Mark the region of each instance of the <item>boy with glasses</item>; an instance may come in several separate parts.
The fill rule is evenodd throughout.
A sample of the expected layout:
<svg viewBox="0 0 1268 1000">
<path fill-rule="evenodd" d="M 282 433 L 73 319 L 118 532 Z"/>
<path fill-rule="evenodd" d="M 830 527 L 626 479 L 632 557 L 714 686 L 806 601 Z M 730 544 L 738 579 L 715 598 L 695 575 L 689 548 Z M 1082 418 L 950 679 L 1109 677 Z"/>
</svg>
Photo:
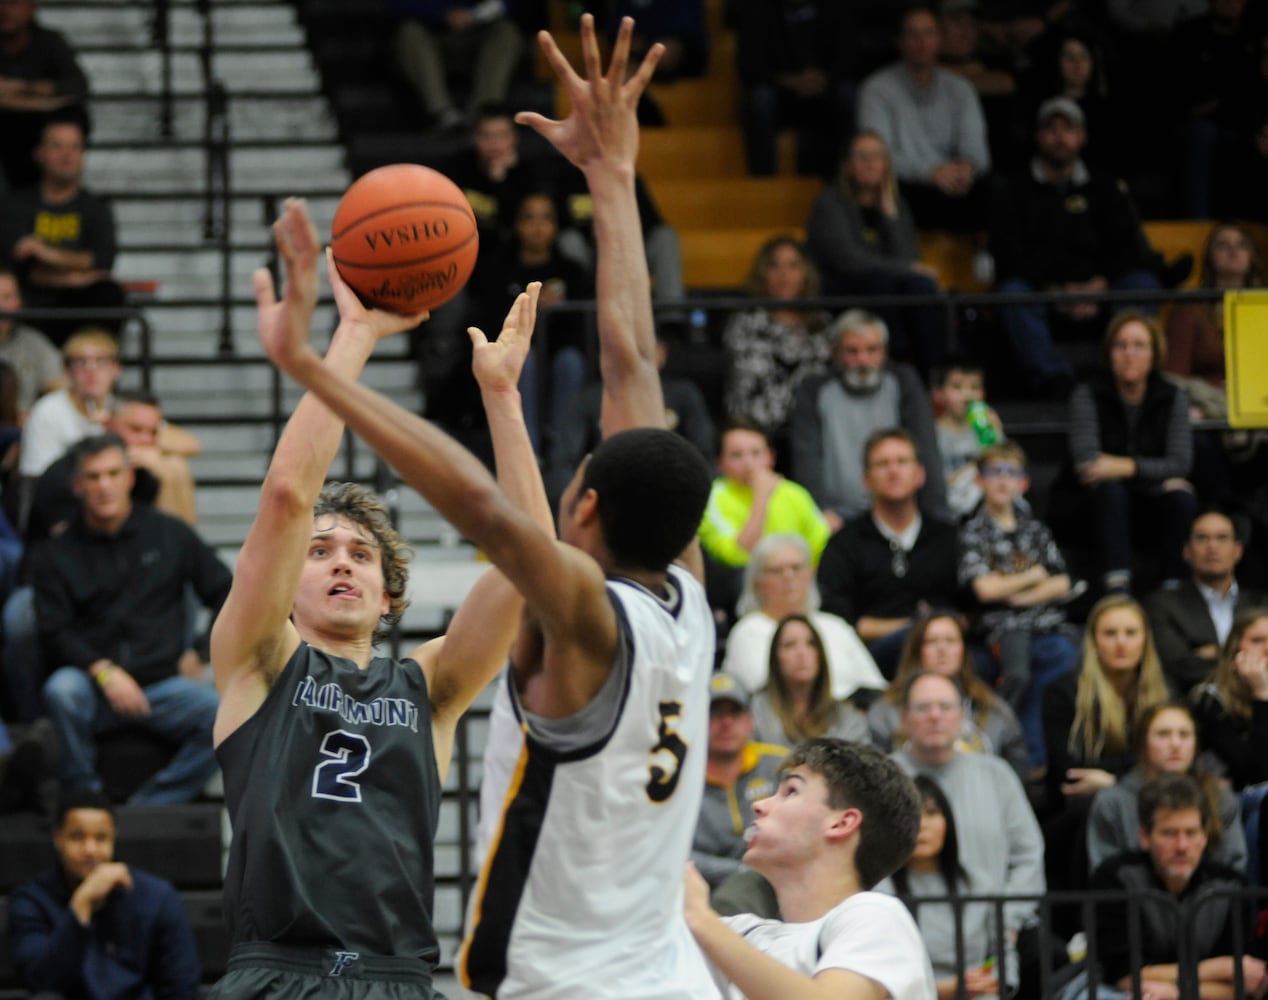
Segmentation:
<svg viewBox="0 0 1268 1000">
<path fill-rule="evenodd" d="M 961 527 L 959 579 L 962 586 L 969 586 L 985 609 L 979 619 L 1001 667 L 1001 694 L 1019 715 L 1034 767 L 1045 764 L 1041 711 L 1042 690 L 1056 677 L 1073 668 L 1078 650 L 1067 634 L 1064 604 L 1081 593 L 1085 584 L 1072 585 L 1064 559 L 1049 529 L 1020 501 L 1029 486 L 1024 451 L 1010 440 L 984 447 L 978 458 L 978 485 L 984 495 L 979 510 Z"/>
</svg>

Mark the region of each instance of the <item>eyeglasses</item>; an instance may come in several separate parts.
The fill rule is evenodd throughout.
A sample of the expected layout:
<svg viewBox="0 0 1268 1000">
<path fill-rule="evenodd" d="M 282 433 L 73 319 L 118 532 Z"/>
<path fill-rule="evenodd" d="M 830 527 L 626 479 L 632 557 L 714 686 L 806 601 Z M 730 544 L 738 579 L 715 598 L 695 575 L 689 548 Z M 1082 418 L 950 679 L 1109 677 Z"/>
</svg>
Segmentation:
<svg viewBox="0 0 1268 1000">
<path fill-rule="evenodd" d="M 113 356 L 76 356 L 68 359 L 67 366 L 74 369 L 106 368 L 117 364 L 117 359 Z"/>
<path fill-rule="evenodd" d="M 1004 477 L 1019 478 L 1024 475 L 1024 469 L 1018 465 L 1000 464 L 992 464 L 981 467 L 980 474 L 985 478 L 991 478 Z"/>
<path fill-rule="evenodd" d="M 802 573 L 807 567 L 807 562 L 798 562 L 789 564 L 767 564 L 760 571 L 763 576 L 795 575 Z"/>
</svg>

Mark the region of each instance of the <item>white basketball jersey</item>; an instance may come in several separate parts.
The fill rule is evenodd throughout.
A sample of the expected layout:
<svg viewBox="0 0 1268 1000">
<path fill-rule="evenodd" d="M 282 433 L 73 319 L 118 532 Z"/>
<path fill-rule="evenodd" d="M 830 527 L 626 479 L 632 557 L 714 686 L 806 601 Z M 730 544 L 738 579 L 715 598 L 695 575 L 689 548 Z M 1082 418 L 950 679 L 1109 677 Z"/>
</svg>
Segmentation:
<svg viewBox="0 0 1268 1000">
<path fill-rule="evenodd" d="M 503 801 L 500 825 L 489 847 L 472 910 L 472 926 L 457 964 L 467 987 L 500 999 L 573 1000 L 578 997 L 632 1000 L 710 1000 L 719 994 L 682 917 L 682 879 L 702 796 L 707 745 L 710 677 L 714 650 L 714 623 L 701 585 L 683 569 L 670 567 L 671 598 L 664 601 L 637 584 L 616 578 L 607 584 L 620 620 L 621 641 L 610 678 L 592 704 L 569 720 L 538 720 L 515 706 L 527 736 Z M 598 702 L 616 705 L 615 712 L 592 713 Z"/>
</svg>

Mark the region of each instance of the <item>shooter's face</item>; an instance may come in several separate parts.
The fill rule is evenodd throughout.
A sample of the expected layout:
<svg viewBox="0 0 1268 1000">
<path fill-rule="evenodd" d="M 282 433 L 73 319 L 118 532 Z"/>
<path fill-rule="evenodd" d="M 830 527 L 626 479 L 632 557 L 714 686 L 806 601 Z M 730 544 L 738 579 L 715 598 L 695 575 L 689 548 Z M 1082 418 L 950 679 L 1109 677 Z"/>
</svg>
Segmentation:
<svg viewBox="0 0 1268 1000">
<path fill-rule="evenodd" d="M 293 615 L 297 627 L 307 627 L 320 633 L 337 635 L 344 638 L 360 638 L 373 633 L 381 616 L 387 612 L 391 601 L 384 584 L 380 548 L 370 533 L 350 520 L 332 515 L 323 515 L 314 519 L 313 532 L 294 604 Z"/>
</svg>

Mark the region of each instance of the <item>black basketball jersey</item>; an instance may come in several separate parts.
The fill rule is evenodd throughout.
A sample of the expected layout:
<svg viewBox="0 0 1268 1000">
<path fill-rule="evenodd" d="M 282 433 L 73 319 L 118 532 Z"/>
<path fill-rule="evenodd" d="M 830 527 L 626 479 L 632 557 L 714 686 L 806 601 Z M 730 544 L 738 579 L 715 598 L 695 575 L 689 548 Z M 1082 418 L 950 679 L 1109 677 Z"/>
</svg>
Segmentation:
<svg viewBox="0 0 1268 1000">
<path fill-rule="evenodd" d="M 438 948 L 431 917 L 434 891 L 433 844 L 442 792 L 431 731 L 431 710 L 422 669 L 412 661 L 375 658 L 364 672 L 353 662 L 300 643 L 259 710 L 217 748 L 233 835 L 225 887 L 225 907 L 232 941 L 334 946 L 367 955 L 411 957 L 436 965 Z"/>
</svg>

